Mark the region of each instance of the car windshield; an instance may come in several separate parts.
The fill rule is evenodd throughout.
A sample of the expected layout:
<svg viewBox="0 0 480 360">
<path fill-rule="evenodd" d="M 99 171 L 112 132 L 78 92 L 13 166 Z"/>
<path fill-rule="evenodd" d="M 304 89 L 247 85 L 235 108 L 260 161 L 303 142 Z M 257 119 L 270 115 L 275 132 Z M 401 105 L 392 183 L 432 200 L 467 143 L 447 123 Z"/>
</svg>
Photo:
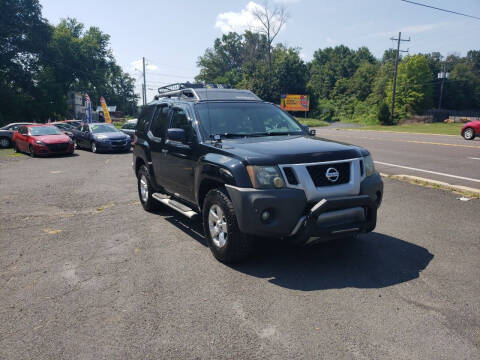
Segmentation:
<svg viewBox="0 0 480 360">
<path fill-rule="evenodd" d="M 66 125 L 70 126 L 75 129 L 80 130 L 81 126 L 82 128 L 81 122 L 68 122 L 70 123 L 66 123 Z"/>
<path fill-rule="evenodd" d="M 265 103 L 221 102 L 223 103 L 201 103 L 196 105 L 203 133 L 209 137 L 217 135 L 228 137 L 291 135 L 296 135 L 304 133 L 301 126 L 283 111 L 274 105 Z"/>
<path fill-rule="evenodd" d="M 113 125 L 107 124 L 100 124 L 98 125 L 91 125 L 90 128 L 92 133 L 94 134 L 103 133 L 117 132 L 120 131 L 116 129 Z"/>
<path fill-rule="evenodd" d="M 61 135 L 63 134 L 59 129 L 54 126 L 37 126 L 33 127 L 30 127 L 29 130 L 31 135 L 34 136 L 53 135 Z"/>
</svg>

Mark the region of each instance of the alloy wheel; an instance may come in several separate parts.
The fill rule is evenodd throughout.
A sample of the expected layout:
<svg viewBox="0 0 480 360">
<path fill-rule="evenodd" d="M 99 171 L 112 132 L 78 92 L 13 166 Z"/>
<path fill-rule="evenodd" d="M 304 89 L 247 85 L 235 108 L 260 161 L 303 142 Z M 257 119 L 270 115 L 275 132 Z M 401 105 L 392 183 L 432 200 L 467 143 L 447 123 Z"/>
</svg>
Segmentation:
<svg viewBox="0 0 480 360">
<path fill-rule="evenodd" d="M 145 175 L 142 175 L 139 182 L 140 194 L 142 202 L 146 203 L 148 200 L 149 193 L 148 192 L 148 183 L 146 178 Z"/>
<path fill-rule="evenodd" d="M 469 128 L 464 131 L 464 138 L 468 140 L 472 139 L 473 137 L 473 129 Z"/>
<path fill-rule="evenodd" d="M 227 242 L 228 238 L 228 228 L 225 216 L 223 211 L 219 205 L 213 204 L 210 208 L 208 218 L 209 229 L 212 241 L 217 247 L 221 248 L 225 246 Z"/>
<path fill-rule="evenodd" d="M 95 152 L 96 154 L 97 150 L 95 142 L 92 142 L 91 145 L 91 150 L 94 154 Z"/>
<path fill-rule="evenodd" d="M 7 148 L 9 146 L 10 142 L 7 138 L 0 138 L 0 147 L 5 148 Z"/>
</svg>

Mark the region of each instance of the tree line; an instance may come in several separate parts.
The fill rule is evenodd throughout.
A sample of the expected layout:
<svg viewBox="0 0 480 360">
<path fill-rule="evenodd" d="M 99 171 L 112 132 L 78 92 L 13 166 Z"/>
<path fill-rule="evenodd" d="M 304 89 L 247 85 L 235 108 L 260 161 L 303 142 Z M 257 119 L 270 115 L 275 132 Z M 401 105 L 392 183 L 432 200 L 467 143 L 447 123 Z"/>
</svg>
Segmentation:
<svg viewBox="0 0 480 360">
<path fill-rule="evenodd" d="M 42 17 L 41 6 L 38 0 L 0 0 L 0 124 L 17 121 L 42 121 L 60 119 L 73 116 L 69 111 L 67 103 L 67 92 L 72 91 L 88 93 L 94 108 L 99 104 L 100 95 L 106 98 L 108 104 L 117 105 L 117 110 L 130 114 L 136 111 L 138 97 L 134 91 L 135 80 L 122 70 L 116 62 L 110 47 L 109 36 L 96 27 L 85 28 L 83 24 L 72 18 L 63 19 L 56 27 Z"/>
<path fill-rule="evenodd" d="M 343 45 L 316 50 L 311 61 L 305 63 L 300 56 L 300 49 L 279 44 L 272 47 L 264 33 L 247 31 L 243 34 L 232 32 L 216 39 L 212 47 L 207 49 L 203 55 L 198 58 L 197 64 L 200 70 L 195 80 L 202 82 L 228 84 L 234 87 L 250 89 L 265 100 L 279 104 L 281 94 L 309 94 L 311 106 L 310 116 L 328 121 L 342 121 L 389 124 L 391 120 L 390 109 L 392 98 L 393 77 L 395 58 L 395 50 L 386 50 L 381 59 L 377 59 L 367 47 L 352 49 Z M 439 107 L 441 80 L 437 78 L 444 63 L 450 77 L 444 82 L 442 108 L 454 110 L 471 110 L 480 109 L 480 50 L 470 50 L 465 56 L 451 55 L 444 57 L 438 52 L 423 54 L 408 55 L 400 58 L 398 67 L 395 114 L 394 122 L 419 114 L 424 114 L 427 110 Z"/>
</svg>

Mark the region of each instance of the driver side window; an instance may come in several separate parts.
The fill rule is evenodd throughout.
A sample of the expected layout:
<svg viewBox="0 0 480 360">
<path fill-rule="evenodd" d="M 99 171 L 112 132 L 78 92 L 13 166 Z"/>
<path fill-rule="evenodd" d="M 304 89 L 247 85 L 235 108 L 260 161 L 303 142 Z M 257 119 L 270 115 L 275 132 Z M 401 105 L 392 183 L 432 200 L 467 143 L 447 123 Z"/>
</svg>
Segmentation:
<svg viewBox="0 0 480 360">
<path fill-rule="evenodd" d="M 183 129 L 185 132 L 185 137 L 187 143 L 192 141 L 194 135 L 194 131 L 191 122 L 188 118 L 185 110 L 180 108 L 174 108 L 169 128 Z"/>
<path fill-rule="evenodd" d="M 83 132 L 89 132 L 89 128 L 88 125 L 84 125 L 81 130 Z"/>
</svg>

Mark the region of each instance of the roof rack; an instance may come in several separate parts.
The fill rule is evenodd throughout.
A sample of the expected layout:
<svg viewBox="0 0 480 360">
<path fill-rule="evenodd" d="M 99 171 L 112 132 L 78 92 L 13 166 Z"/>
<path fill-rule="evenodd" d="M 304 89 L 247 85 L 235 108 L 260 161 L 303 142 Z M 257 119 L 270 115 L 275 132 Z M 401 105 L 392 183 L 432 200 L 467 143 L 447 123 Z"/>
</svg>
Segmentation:
<svg viewBox="0 0 480 360">
<path fill-rule="evenodd" d="M 154 97 L 156 101 L 161 98 L 182 97 L 186 99 L 199 100 L 250 100 L 259 101 L 259 98 L 249 90 L 243 90 L 231 89 L 230 86 L 222 84 L 210 84 L 192 83 L 189 82 L 185 83 L 175 83 L 158 88 L 159 94 Z"/>
</svg>

